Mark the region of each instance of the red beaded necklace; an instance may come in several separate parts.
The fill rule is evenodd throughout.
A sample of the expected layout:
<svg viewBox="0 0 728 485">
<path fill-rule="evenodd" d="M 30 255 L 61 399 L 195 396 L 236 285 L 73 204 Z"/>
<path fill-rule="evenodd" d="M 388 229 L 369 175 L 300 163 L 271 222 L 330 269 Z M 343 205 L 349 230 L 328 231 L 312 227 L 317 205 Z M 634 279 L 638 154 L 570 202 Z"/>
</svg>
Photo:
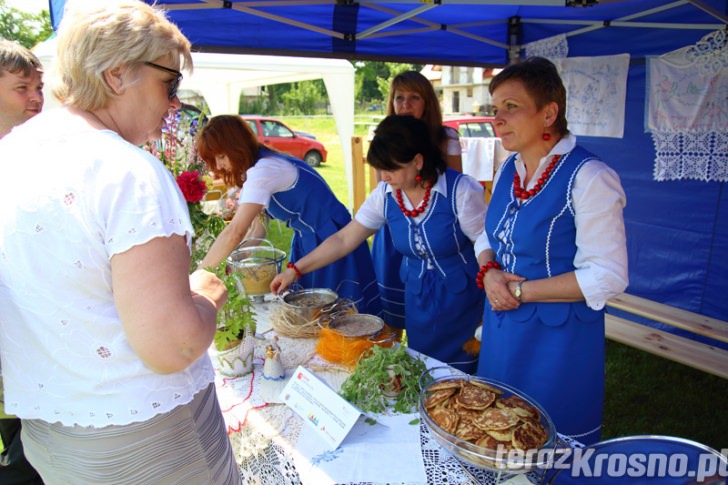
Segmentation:
<svg viewBox="0 0 728 485">
<path fill-rule="evenodd" d="M 521 180 L 517 171 L 515 172 L 514 177 L 513 187 L 514 197 L 526 200 L 536 195 L 544 186 L 554 168 L 560 159 L 561 155 L 554 155 L 551 162 L 546 168 L 533 188 L 526 190 L 521 187 Z"/>
<path fill-rule="evenodd" d="M 402 213 L 406 216 L 411 217 L 415 217 L 422 213 L 426 210 L 429 200 L 432 187 L 432 184 L 429 184 L 425 189 L 425 193 L 422 200 L 418 206 L 412 210 L 407 210 L 404 205 L 402 193 L 402 189 L 396 189 L 395 196 L 399 207 Z"/>
</svg>

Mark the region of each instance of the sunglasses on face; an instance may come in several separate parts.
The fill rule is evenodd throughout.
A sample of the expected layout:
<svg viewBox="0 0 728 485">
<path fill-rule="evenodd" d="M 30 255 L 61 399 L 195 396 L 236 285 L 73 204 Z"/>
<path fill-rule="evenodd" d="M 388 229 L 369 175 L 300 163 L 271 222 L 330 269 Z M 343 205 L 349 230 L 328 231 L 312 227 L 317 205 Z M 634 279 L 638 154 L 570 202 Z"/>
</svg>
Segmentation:
<svg viewBox="0 0 728 485">
<path fill-rule="evenodd" d="M 176 95 L 181 81 L 183 77 L 181 72 L 150 62 L 144 62 L 144 64 L 153 68 L 175 75 L 175 79 L 170 81 L 170 86 L 168 96 L 168 100 L 173 100 Z"/>
</svg>

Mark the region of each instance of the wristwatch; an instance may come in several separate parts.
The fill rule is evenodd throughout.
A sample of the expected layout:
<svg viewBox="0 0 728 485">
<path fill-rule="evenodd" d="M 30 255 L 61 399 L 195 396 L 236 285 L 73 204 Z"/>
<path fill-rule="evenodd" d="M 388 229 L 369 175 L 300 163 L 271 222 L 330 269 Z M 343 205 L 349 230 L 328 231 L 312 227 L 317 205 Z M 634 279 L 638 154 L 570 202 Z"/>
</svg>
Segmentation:
<svg viewBox="0 0 728 485">
<path fill-rule="evenodd" d="M 514 296 L 520 303 L 522 296 L 522 288 L 523 282 L 518 282 L 516 285 L 514 292 Z"/>
</svg>

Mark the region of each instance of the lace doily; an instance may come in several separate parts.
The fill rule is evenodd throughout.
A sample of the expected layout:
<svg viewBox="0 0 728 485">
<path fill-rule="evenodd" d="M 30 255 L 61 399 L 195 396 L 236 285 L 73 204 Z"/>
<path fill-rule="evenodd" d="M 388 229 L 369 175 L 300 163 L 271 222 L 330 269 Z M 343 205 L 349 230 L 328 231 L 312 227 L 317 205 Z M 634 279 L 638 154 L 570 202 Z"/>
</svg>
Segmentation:
<svg viewBox="0 0 728 485">
<path fill-rule="evenodd" d="M 697 68 L 700 75 L 715 75 L 728 70 L 728 48 L 726 47 L 728 42 L 728 33 L 722 29 L 708 34 L 693 46 L 689 46 L 685 52 L 685 57 L 688 62 Z"/>
<path fill-rule="evenodd" d="M 688 132 L 653 132 L 652 136 L 655 148 L 656 156 L 654 168 L 654 179 L 658 181 L 690 179 L 709 181 L 728 181 L 728 131 L 723 132 L 696 133 Z"/>
<path fill-rule="evenodd" d="M 728 180 L 728 132 L 725 115 L 728 111 L 728 35 L 723 31 L 716 31 L 705 36 L 697 43 L 649 60 L 647 84 L 647 128 L 651 133 L 655 147 L 656 155 L 653 175 L 657 181 L 689 179 L 724 182 Z"/>
<path fill-rule="evenodd" d="M 563 33 L 555 36 L 529 43 L 524 45 L 525 58 L 536 56 L 543 57 L 550 59 L 562 59 L 568 57 L 568 44 L 566 36 Z"/>
<path fill-rule="evenodd" d="M 452 456 L 439 445 L 429 433 L 425 425 L 420 424 L 420 437 L 422 452 L 428 484 L 463 484 L 474 483 L 482 485 L 493 485 L 501 483 L 513 477 L 513 475 L 504 474 L 500 476 L 493 472 L 468 465 Z M 303 483 L 296 470 L 293 461 L 290 447 L 277 442 L 270 442 L 268 446 L 261 452 L 245 459 L 241 463 L 241 472 L 243 476 L 243 483 L 267 485 L 298 485 Z M 543 470 L 527 473 L 526 478 L 533 483 L 540 483 L 543 479 Z M 581 444 L 559 435 L 560 446 L 581 447 Z M 370 483 L 352 484 L 353 485 L 375 485 Z M 302 420 L 297 420 L 300 431 Z M 400 485 L 409 485 L 404 482 Z"/>
</svg>

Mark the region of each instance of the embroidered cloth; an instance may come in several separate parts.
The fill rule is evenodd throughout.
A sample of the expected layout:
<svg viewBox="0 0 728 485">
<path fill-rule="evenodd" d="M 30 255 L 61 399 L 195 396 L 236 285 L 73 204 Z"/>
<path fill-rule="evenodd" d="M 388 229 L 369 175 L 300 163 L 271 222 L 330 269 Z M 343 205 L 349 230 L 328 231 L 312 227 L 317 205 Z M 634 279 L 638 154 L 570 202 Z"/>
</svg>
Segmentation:
<svg viewBox="0 0 728 485">
<path fill-rule="evenodd" d="M 657 181 L 690 179 L 723 182 L 728 180 L 728 48 L 726 44 L 728 35 L 725 31 L 715 31 L 705 36 L 697 43 L 648 60 L 646 91 L 646 130 L 652 134 L 656 155 L 653 177 Z"/>
<path fill-rule="evenodd" d="M 567 116 L 569 130 L 577 135 L 623 138 L 624 128 L 627 78 L 630 57 L 628 53 L 610 56 L 580 57 L 553 60 L 559 71 L 567 91 Z"/>
</svg>

